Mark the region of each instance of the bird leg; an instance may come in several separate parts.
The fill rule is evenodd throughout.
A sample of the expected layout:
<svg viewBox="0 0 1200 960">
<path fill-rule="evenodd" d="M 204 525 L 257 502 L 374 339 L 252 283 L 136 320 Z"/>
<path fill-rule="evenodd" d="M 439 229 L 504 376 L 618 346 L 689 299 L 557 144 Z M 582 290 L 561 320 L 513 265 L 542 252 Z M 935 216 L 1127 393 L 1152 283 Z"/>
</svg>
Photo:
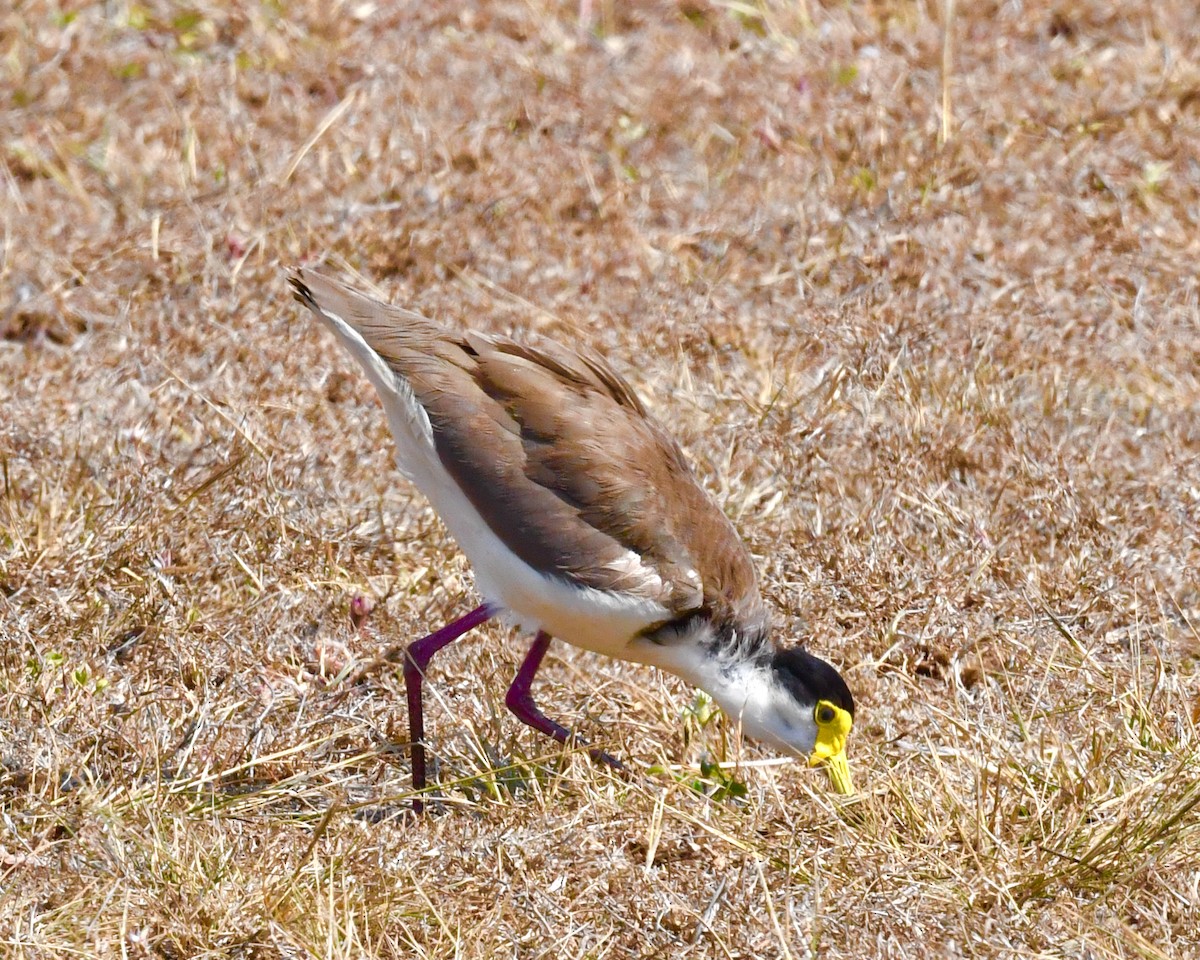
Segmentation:
<svg viewBox="0 0 1200 960">
<path fill-rule="evenodd" d="M 545 631 L 539 631 L 515 678 L 506 693 L 505 702 L 508 709 L 524 723 L 564 744 L 582 742 L 568 729 L 545 716 L 534 703 L 531 691 L 532 682 L 552 639 Z M 623 763 L 599 749 L 591 748 L 589 753 L 594 761 L 606 764 L 616 769 L 624 769 Z"/>
<path fill-rule="evenodd" d="M 409 717 L 413 788 L 414 792 L 413 809 L 416 814 L 422 813 L 424 805 L 420 795 L 426 786 L 426 776 L 422 695 L 422 681 L 428 664 L 435 653 L 491 618 L 496 611 L 486 602 L 469 613 L 438 630 L 410 644 L 406 650 L 403 668 Z"/>
</svg>

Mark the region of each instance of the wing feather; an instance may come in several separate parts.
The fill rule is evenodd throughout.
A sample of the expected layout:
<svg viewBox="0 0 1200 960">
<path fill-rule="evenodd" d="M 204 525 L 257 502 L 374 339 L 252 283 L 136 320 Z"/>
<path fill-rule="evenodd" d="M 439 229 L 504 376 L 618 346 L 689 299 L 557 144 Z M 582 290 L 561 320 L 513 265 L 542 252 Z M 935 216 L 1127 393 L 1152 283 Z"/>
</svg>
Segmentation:
<svg viewBox="0 0 1200 960">
<path fill-rule="evenodd" d="M 700 485 L 675 440 L 651 417 L 630 385 L 600 356 L 551 344 L 530 345 L 476 332 L 455 337 L 419 314 L 377 302 L 307 268 L 294 278 L 299 294 L 349 323 L 407 385 L 428 415 L 438 458 L 475 508 L 517 556 L 534 567 L 600 590 L 615 590 L 662 602 L 678 616 L 707 607 L 713 616 L 764 617 L 751 558 L 729 520 Z"/>
</svg>

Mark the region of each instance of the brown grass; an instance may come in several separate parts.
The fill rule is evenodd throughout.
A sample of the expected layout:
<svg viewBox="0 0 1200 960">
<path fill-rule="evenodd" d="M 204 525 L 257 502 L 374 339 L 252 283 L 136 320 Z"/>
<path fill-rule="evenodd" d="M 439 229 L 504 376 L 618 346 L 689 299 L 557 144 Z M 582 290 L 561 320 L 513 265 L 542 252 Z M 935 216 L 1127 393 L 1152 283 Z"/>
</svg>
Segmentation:
<svg viewBox="0 0 1200 960">
<path fill-rule="evenodd" d="M 0 13 L 0 704 L 0 955 L 19 957 L 1200 957 L 1200 304 L 1200 16 L 1191 0 L 958 2 L 948 44 L 942 2 L 597 2 L 583 31 L 572 3 L 23 3 Z M 402 682 L 388 671 L 351 687 L 337 675 L 472 604 L 470 572 L 423 501 L 390 470 L 390 440 L 371 390 L 334 343 L 288 300 L 284 266 L 316 256 L 449 323 L 585 342 L 607 352 L 681 438 L 755 552 L 782 627 L 844 667 L 861 707 L 851 755 L 862 799 L 843 811 L 817 775 L 736 743 L 725 723 L 692 717 L 693 692 L 666 677 L 557 646 L 537 690 L 542 704 L 639 770 L 627 781 L 520 728 L 501 702 L 525 641 L 489 628 L 436 660 L 428 724 L 446 792 L 445 811 L 420 823 L 394 817 L 409 789 Z M 742 762 L 713 781 L 748 788 L 744 800 L 707 800 L 690 786 L 705 757 Z M 359 633 L 348 617 L 356 593 L 378 601 Z"/>
</svg>

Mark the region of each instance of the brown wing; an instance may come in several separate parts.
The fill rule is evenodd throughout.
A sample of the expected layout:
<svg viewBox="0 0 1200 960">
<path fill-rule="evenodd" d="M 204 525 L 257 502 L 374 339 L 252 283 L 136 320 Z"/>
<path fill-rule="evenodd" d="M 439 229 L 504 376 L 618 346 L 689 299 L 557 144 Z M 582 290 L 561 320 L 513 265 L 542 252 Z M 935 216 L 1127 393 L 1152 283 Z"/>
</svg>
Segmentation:
<svg viewBox="0 0 1200 960">
<path fill-rule="evenodd" d="M 332 292 L 343 302 L 331 304 L 407 382 L 428 415 L 440 461 L 486 521 L 514 553 L 529 564 L 594 588 L 627 591 L 664 602 L 675 615 L 707 606 L 716 614 L 733 613 L 748 618 L 762 615 L 752 560 L 727 518 L 697 482 L 676 442 L 651 418 L 630 386 L 602 358 L 549 343 L 533 347 L 502 338 L 471 333 L 459 338 L 448 335 L 420 315 L 377 303 L 306 269 L 301 277 L 322 305 Z M 629 551 L 642 560 L 631 565 Z"/>
</svg>

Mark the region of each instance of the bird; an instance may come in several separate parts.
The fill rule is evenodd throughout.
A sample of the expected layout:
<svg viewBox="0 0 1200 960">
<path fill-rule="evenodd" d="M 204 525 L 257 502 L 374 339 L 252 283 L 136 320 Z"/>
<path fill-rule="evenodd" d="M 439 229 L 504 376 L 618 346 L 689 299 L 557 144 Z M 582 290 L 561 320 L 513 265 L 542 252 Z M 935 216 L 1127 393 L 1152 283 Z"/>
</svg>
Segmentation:
<svg viewBox="0 0 1200 960">
<path fill-rule="evenodd" d="M 575 742 L 571 732 L 538 709 L 531 685 L 553 638 L 601 655 L 656 667 L 704 690 L 750 737 L 826 770 L 835 793 L 853 793 L 846 748 L 856 709 L 851 692 L 838 670 L 800 645 L 780 642 L 761 594 L 752 557 L 725 513 L 699 482 L 678 443 L 648 410 L 630 385 L 598 352 L 541 339 L 526 343 L 495 334 L 450 329 L 412 310 L 382 302 L 310 267 L 295 267 L 288 278 L 296 299 L 324 324 L 361 366 L 381 401 L 393 436 L 397 468 L 427 499 L 471 564 L 482 604 L 406 647 L 403 666 L 409 721 L 414 811 L 420 814 L 427 789 L 422 684 L 434 653 L 496 616 L 535 637 L 506 695 L 505 704 L 522 722 L 564 743 Z M 592 758 L 619 768 L 619 761 L 595 749 Z"/>
</svg>

